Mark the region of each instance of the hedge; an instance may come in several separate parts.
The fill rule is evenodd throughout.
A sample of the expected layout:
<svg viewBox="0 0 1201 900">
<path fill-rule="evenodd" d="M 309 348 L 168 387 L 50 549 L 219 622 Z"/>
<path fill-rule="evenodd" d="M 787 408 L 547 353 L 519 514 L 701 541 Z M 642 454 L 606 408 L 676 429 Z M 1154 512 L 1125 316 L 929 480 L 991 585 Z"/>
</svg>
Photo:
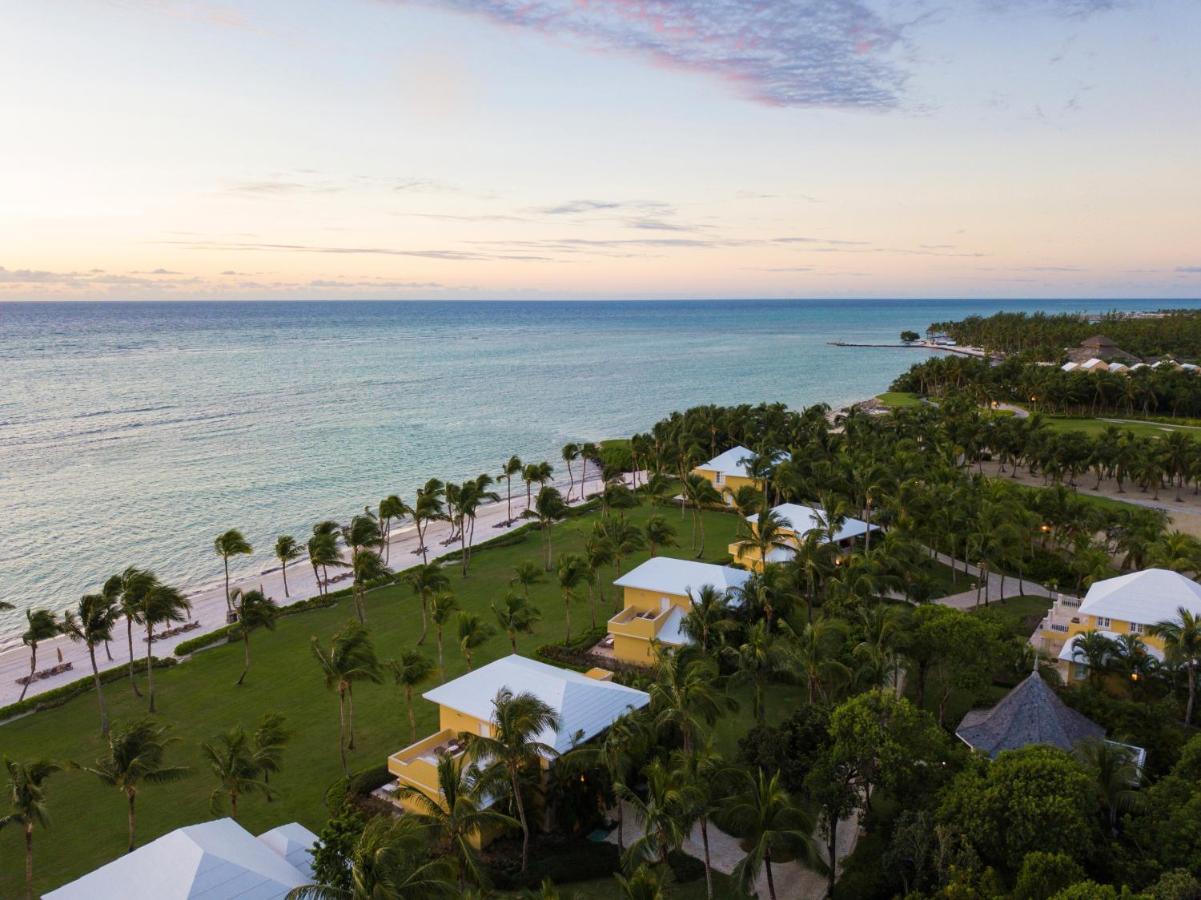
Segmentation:
<svg viewBox="0 0 1201 900">
<path fill-rule="evenodd" d="M 94 689 L 94 678 L 89 675 L 75 681 L 10 705 L 0 708 L 0 722 L 23 713 L 53 708 L 61 705 L 71 699 Z M 128 677 L 128 665 L 123 665 L 100 672 L 100 680 L 103 685 Z M 176 659 L 151 657 L 151 663 L 154 668 L 165 668 L 178 664 Z M 139 671 L 144 670 L 145 661 L 139 660 L 136 666 Z"/>
<path fill-rule="evenodd" d="M 182 657 L 219 643 L 239 640 L 241 636 L 239 626 L 235 623 L 219 627 L 212 631 L 182 642 L 173 651 L 175 656 Z M 277 617 L 285 617 L 298 614 L 312 610 L 334 606 L 342 596 L 349 596 L 350 588 L 322 596 L 313 597 L 279 608 Z"/>
<path fill-rule="evenodd" d="M 595 880 L 609 877 L 620 870 L 620 852 L 615 844 L 576 838 L 560 844 L 552 840 L 540 841 L 531 856 L 527 870 L 523 873 L 520 869 L 520 857 L 493 860 L 489 867 L 494 887 L 504 890 L 537 889 L 547 877 L 556 884 Z"/>
</svg>

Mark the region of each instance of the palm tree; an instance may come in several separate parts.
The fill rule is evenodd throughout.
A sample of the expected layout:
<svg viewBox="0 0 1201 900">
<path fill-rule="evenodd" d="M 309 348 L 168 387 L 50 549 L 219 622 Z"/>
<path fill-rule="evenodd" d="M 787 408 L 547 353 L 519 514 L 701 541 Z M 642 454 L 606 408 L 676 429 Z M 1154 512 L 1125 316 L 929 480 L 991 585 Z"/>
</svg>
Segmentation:
<svg viewBox="0 0 1201 900">
<path fill-rule="evenodd" d="M 157 583 L 142 596 L 141 619 L 146 628 L 146 661 L 148 708 L 151 713 L 156 712 L 156 701 L 153 677 L 153 630 L 157 625 L 183 621 L 191 607 L 190 602 L 182 592 L 172 587 Z"/>
<path fill-rule="evenodd" d="M 103 594 L 89 594 L 81 597 L 77 609 L 64 611 L 61 629 L 74 642 L 83 641 L 88 651 L 99 708 L 102 736 L 107 737 L 109 732 L 109 723 L 95 653 L 96 646 L 111 639 L 117 613 L 115 605 L 111 599 Z"/>
<path fill-rule="evenodd" d="M 18 701 L 23 700 L 30 686 L 35 679 L 38 646 L 40 642 L 54 637 L 61 633 L 60 626 L 54 613 L 48 610 L 26 610 L 28 628 L 22 635 L 22 643 L 30 648 L 30 672 L 28 678 L 22 688 Z"/>
<path fill-rule="evenodd" d="M 238 623 L 244 646 L 244 667 L 236 685 L 242 685 L 250 667 L 251 660 L 250 649 L 250 633 L 257 628 L 262 627 L 274 631 L 278 609 L 274 602 L 259 590 L 244 591 L 235 588 L 234 595 L 237 600 Z"/>
<path fill-rule="evenodd" d="M 430 604 L 430 616 L 435 626 L 437 647 L 437 660 L 440 682 L 444 682 L 446 673 L 444 663 L 443 641 L 444 627 L 454 613 L 458 611 L 457 599 L 454 594 L 449 591 L 441 591 L 432 598 Z"/>
<path fill-rule="evenodd" d="M 72 763 L 72 767 L 94 774 L 106 785 L 115 788 L 125 795 L 127 802 L 128 832 L 128 851 L 135 849 L 136 819 L 136 802 L 139 791 L 144 784 L 162 784 L 177 781 L 188 773 L 187 767 L 165 766 L 163 760 L 167 746 L 177 740 L 166 736 L 169 729 L 167 725 L 156 725 L 152 719 L 143 719 L 113 732 L 109 738 L 107 755 L 98 759 L 93 767 L 87 767 Z"/>
<path fill-rule="evenodd" d="M 349 890 L 330 885 L 313 884 L 295 888 L 287 894 L 287 900 L 421 900 L 431 897 L 453 897 L 460 893 L 453 880 L 453 869 L 448 859 L 440 857 L 430 858 L 425 824 L 413 816 L 394 818 L 390 816 L 376 816 L 369 819 L 356 841 L 350 856 Z"/>
<path fill-rule="evenodd" d="M 642 835 L 632 842 L 626 853 L 626 867 L 632 868 L 634 862 L 653 861 L 666 866 L 671 852 L 679 849 L 686 835 L 680 771 L 667 768 L 660 760 L 654 760 L 643 772 L 646 784 L 645 796 L 624 786 L 618 789 L 618 795 L 631 805 L 635 816 L 642 828 Z"/>
<path fill-rule="evenodd" d="M 851 671 L 841 660 L 844 634 L 842 620 L 830 618 L 806 624 L 797 634 L 791 651 L 792 659 L 800 676 L 806 685 L 807 702 L 811 704 L 828 699 L 828 688 L 834 682 L 850 680 Z"/>
<path fill-rule="evenodd" d="M 501 628 L 505 631 L 509 638 L 513 652 L 517 654 L 517 634 L 532 634 L 535 625 L 541 617 L 541 611 L 524 596 L 510 590 L 505 596 L 500 609 L 493 603 L 491 607 Z"/>
<path fill-rule="evenodd" d="M 352 558 L 353 586 L 356 610 L 360 623 L 365 623 L 366 616 L 365 603 L 366 583 L 389 576 L 391 572 L 384 564 L 379 554 L 374 550 L 363 548 L 355 551 Z"/>
<path fill-rule="evenodd" d="M 509 459 L 502 467 L 500 475 L 506 482 L 506 506 L 507 512 L 506 525 L 511 524 L 513 520 L 511 505 L 511 483 L 513 475 L 518 475 L 522 473 L 523 465 L 519 457 L 513 455 Z"/>
<path fill-rule="evenodd" d="M 1105 813 L 1106 823 L 1112 837 L 1118 837 L 1120 813 L 1134 810 L 1142 799 L 1137 789 L 1142 777 L 1129 748 L 1106 741 L 1097 740 L 1084 743 L 1078 748 L 1077 752 L 1085 766 L 1093 775 L 1096 794 Z"/>
<path fill-rule="evenodd" d="M 786 550 L 794 548 L 792 531 L 781 515 L 765 507 L 760 510 L 757 520 L 754 524 L 747 523 L 742 526 L 742 537 L 736 542 L 735 560 L 740 561 L 752 551 L 756 552 L 755 556 L 763 565 L 767 564 L 769 556 L 774 550 Z"/>
<path fill-rule="evenodd" d="M 445 518 L 444 499 L 446 495 L 446 486 L 437 478 L 426 481 L 425 485 L 417 490 L 414 504 L 409 510 L 417 530 L 423 564 L 429 565 L 428 550 L 425 544 L 425 529 L 429 522 Z"/>
<path fill-rule="evenodd" d="M 1197 685 L 1197 671 L 1201 658 L 1201 617 L 1182 606 L 1177 609 L 1177 619 L 1162 621 L 1150 627 L 1149 633 L 1163 640 L 1166 656 L 1175 662 L 1185 666 L 1188 696 L 1184 720 L 1186 726 L 1190 724 L 1194 710 Z"/>
<path fill-rule="evenodd" d="M 600 532 L 608 542 L 612 551 L 615 568 L 615 574 L 618 578 L 621 573 L 622 563 L 625 557 L 642 549 L 644 545 L 642 531 L 631 523 L 611 518 L 598 525 Z"/>
<path fill-rule="evenodd" d="M 664 885 L 665 874 L 662 869 L 652 868 L 645 864 L 641 864 L 628 878 L 619 873 L 613 874 L 620 890 L 620 896 L 625 900 L 666 900 L 667 894 Z"/>
<path fill-rule="evenodd" d="M 225 593 L 228 610 L 232 611 L 232 603 L 229 579 L 229 557 L 236 555 L 247 555 L 253 552 L 252 547 L 240 531 L 236 529 L 231 529 L 219 535 L 214 541 L 214 551 L 223 559 L 225 586 Z"/>
<path fill-rule="evenodd" d="M 736 648 L 729 648 L 737 669 L 735 677 L 742 681 L 751 681 L 754 686 L 754 713 L 759 725 L 766 725 L 766 685 L 769 675 L 786 669 L 786 650 L 773 633 L 769 631 L 765 620 L 760 620 L 747 629 L 745 641 Z"/>
<path fill-rule="evenodd" d="M 386 664 L 392 673 L 395 684 L 403 688 L 411 736 L 411 743 L 416 741 L 416 728 L 413 704 L 413 689 L 427 680 L 432 673 L 434 667 L 432 661 L 420 651 L 403 651 L 398 659 L 391 660 Z"/>
<path fill-rule="evenodd" d="M 617 718 L 600 739 L 572 751 L 572 755 L 578 757 L 584 765 L 597 765 L 604 769 L 615 788 L 626 784 L 644 755 L 653 736 L 643 726 L 643 720 L 627 712 Z M 625 851 L 623 803 L 619 800 L 616 805 L 618 848 Z"/>
<path fill-rule="evenodd" d="M 296 540 L 292 535 L 280 535 L 276 541 L 274 549 L 275 556 L 281 563 L 281 571 L 286 598 L 290 596 L 287 578 L 287 567 L 288 563 L 299 558 L 304 554 Z"/>
<path fill-rule="evenodd" d="M 291 735 L 285 726 L 285 717 L 279 713 L 269 712 L 261 716 L 253 736 L 252 750 L 255 763 L 263 775 L 263 783 L 269 783 L 270 775 L 277 773 L 281 769 L 283 753 L 287 742 Z M 270 802 L 271 794 L 265 798 Z"/>
<path fill-rule="evenodd" d="M 409 570 L 405 574 L 405 578 L 420 602 L 422 619 L 422 631 L 417 643 L 420 647 L 426 639 L 428 628 L 428 609 L 435 594 L 441 591 L 445 591 L 449 586 L 449 579 L 444 570 L 437 564 L 424 563 Z"/>
<path fill-rule="evenodd" d="M 693 821 L 699 824 L 703 849 L 706 880 L 706 893 L 709 900 L 713 900 L 714 893 L 710 853 L 709 826 L 711 818 L 718 813 L 724 800 L 723 783 L 729 770 L 725 766 L 721 757 L 712 747 L 713 742 L 709 741 L 690 755 L 679 751 L 672 754 L 672 766 L 679 780 L 678 793 L 681 814 L 688 829 Z"/>
<path fill-rule="evenodd" d="M 684 751 L 689 754 L 698 741 L 704 727 L 713 725 L 724 711 L 736 709 L 737 703 L 720 689 L 718 668 L 712 660 L 705 657 L 689 658 L 681 654 L 669 654 L 661 660 L 656 680 L 649 688 L 650 712 L 657 729 L 675 729 L 681 733 Z"/>
<path fill-rule="evenodd" d="M 472 762 L 481 767 L 481 782 L 489 787 L 497 786 L 506 781 L 516 807 L 523 835 L 522 856 L 522 872 L 527 869 L 530 831 L 521 786 L 521 772 L 527 768 L 540 766 L 542 760 L 558 756 L 555 749 L 539 741 L 542 732 L 558 730 L 559 716 L 550 706 L 533 694 L 525 692 L 516 694 L 503 687 L 493 699 L 492 736 L 467 734 L 467 755 Z"/>
<path fill-rule="evenodd" d="M 8 780 L 7 790 L 11 811 L 0 818 L 0 830 L 10 825 L 20 826 L 24 832 L 25 852 L 25 876 L 27 897 L 33 899 L 33 832 L 35 825 L 45 828 L 50 827 L 44 785 L 49 776 L 61 769 L 57 764 L 44 760 L 23 764 L 4 756 L 4 763 Z"/>
<path fill-rule="evenodd" d="M 270 798 L 271 793 L 256 758 L 249 738 L 241 726 L 236 726 L 213 740 L 201 743 L 201 754 L 219 783 L 210 796 L 210 811 L 216 816 L 223 810 L 224 800 L 229 799 L 232 819 L 237 819 L 239 798 L 245 794 L 260 793 Z"/>
<path fill-rule="evenodd" d="M 399 496 L 394 494 L 381 500 L 378 509 L 378 519 L 382 527 L 381 540 L 386 564 L 390 558 L 390 545 L 389 541 L 392 521 L 403 517 L 408 511 L 408 507 Z"/>
<path fill-rule="evenodd" d="M 586 473 L 587 465 L 590 460 L 598 460 L 600 453 L 598 446 L 592 442 L 586 442 L 580 445 L 581 474 L 580 475 L 580 497 L 581 501 L 587 500 L 586 487 L 586 483 L 587 477 Z"/>
<path fill-rule="evenodd" d="M 573 442 L 569 442 L 562 447 L 562 459 L 564 460 L 569 476 L 569 489 L 566 496 L 567 502 L 570 502 L 575 487 L 573 471 L 571 465 L 573 461 L 579 458 L 580 453 L 580 449 L 579 445 Z"/>
<path fill-rule="evenodd" d="M 644 525 L 644 531 L 649 548 L 651 557 L 656 556 L 657 549 L 677 546 L 676 533 L 675 529 L 664 516 L 656 514 L 649 517 Z"/>
<path fill-rule="evenodd" d="M 496 492 L 486 489 L 492 482 L 491 476 L 482 473 L 476 479 L 463 483 L 460 487 L 458 502 L 458 509 L 463 523 L 460 527 L 461 555 L 463 576 L 467 577 L 474 537 L 474 529 L 480 506 L 487 502 L 498 502 L 500 498 Z"/>
<path fill-rule="evenodd" d="M 307 542 L 307 550 L 320 593 L 327 594 L 329 589 L 328 580 L 328 566 L 344 566 L 337 544 L 337 535 L 332 532 L 321 532 L 313 535 Z"/>
<path fill-rule="evenodd" d="M 353 684 L 358 681 L 368 681 L 378 683 L 382 680 L 379 663 L 369 633 L 363 624 L 350 621 L 334 635 L 327 651 L 316 637 L 311 638 L 312 651 L 324 676 L 326 686 L 337 693 L 339 704 L 339 748 L 344 774 L 349 775 L 346 751 L 354 749 L 353 721 Z"/>
<path fill-rule="evenodd" d="M 557 569 L 558 583 L 562 594 L 565 611 L 565 643 L 570 643 L 571 637 L 571 617 L 570 610 L 575 597 L 575 591 L 586 576 L 586 564 L 583 558 L 575 554 L 564 554 L 559 559 Z"/>
<path fill-rule="evenodd" d="M 119 596 L 121 613 L 125 616 L 127 633 L 129 678 L 134 695 L 140 698 L 141 693 L 137 685 L 135 673 L 135 658 L 132 635 L 133 625 L 142 623 L 141 612 L 145 594 L 157 585 L 157 578 L 151 572 L 133 567 L 128 567 L 121 573 L 112 577 L 106 582 L 103 592 L 110 596 Z"/>
<path fill-rule="evenodd" d="M 729 618 L 730 609 L 727 591 L 719 589 L 710 584 L 705 584 L 695 594 L 689 593 L 690 605 L 682 623 L 682 629 L 697 645 L 703 654 L 708 655 L 716 649 L 716 643 L 724 632 L 732 629 L 733 625 Z"/>
<path fill-rule="evenodd" d="M 481 887 L 487 883 L 486 873 L 478 853 L 473 844 L 486 829 L 516 824 L 513 819 L 485 805 L 483 779 L 477 779 L 473 771 L 448 754 L 438 759 L 437 770 L 439 789 L 436 799 L 417 787 L 401 784 L 396 796 L 413 804 L 417 809 L 409 814 L 434 834 L 439 850 L 453 860 L 457 871 L 460 893 L 465 892 L 468 879 Z"/>
<path fill-rule="evenodd" d="M 732 831 L 743 838 L 742 846 L 748 848 L 746 857 L 735 866 L 731 874 L 744 890 L 750 890 L 761 869 L 765 869 L 770 900 L 777 900 L 772 865 L 773 855 L 783 853 L 805 857 L 808 866 L 820 871 L 824 868 L 812 845 L 813 822 L 801 807 L 794 803 L 788 793 L 779 783 L 779 773 L 768 777 L 761 768 L 755 775 L 743 770 L 738 771 L 739 788 L 722 806 L 722 817 Z"/>
<path fill-rule="evenodd" d="M 693 517 L 694 531 L 699 528 L 699 548 L 695 558 L 700 558 L 704 555 L 705 537 L 703 512 L 705 507 L 724 502 L 722 496 L 708 479 L 690 472 L 686 477 L 683 485 L 685 495 L 693 507 Z"/>
<path fill-rule="evenodd" d="M 1089 683 L 1094 687 L 1099 687 L 1102 677 L 1109 667 L 1114 653 L 1114 641 L 1098 630 L 1091 630 L 1081 634 L 1074 639 L 1072 651 L 1072 661 L 1088 666 Z"/>
<path fill-rule="evenodd" d="M 597 626 L 597 600 L 604 600 L 602 577 L 604 566 L 614 561 L 615 557 L 612 545 L 599 522 L 584 544 L 585 577 L 587 582 L 591 615 L 591 625 L 594 630 Z"/>
<path fill-rule="evenodd" d="M 544 568 L 529 560 L 523 560 L 514 566 L 514 574 L 510 581 L 510 585 L 521 585 L 524 598 L 529 601 L 529 590 L 531 586 L 540 583 L 544 580 Z"/>
<path fill-rule="evenodd" d="M 553 487 L 545 486 L 540 489 L 532 510 L 528 508 L 522 515 L 526 517 L 537 519 L 543 535 L 545 550 L 545 570 L 550 571 L 552 563 L 552 544 L 551 533 L 552 525 L 567 514 L 567 508 L 559 491 Z"/>
<path fill-rule="evenodd" d="M 484 623 L 480 616 L 473 613 L 462 612 L 458 613 L 457 628 L 460 649 L 466 661 L 468 671 L 472 671 L 473 655 L 475 650 L 490 638 L 494 633 L 494 629 Z"/>
</svg>

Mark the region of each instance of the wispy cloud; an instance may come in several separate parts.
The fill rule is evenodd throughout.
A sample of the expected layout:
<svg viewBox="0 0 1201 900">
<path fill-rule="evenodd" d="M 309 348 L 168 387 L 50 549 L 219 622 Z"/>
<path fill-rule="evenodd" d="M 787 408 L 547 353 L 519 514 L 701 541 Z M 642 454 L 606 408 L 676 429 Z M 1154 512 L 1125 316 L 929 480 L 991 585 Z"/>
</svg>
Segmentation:
<svg viewBox="0 0 1201 900">
<path fill-rule="evenodd" d="M 1182 274 L 1201 274 L 1201 265 L 1196 266 L 1180 266 L 1176 267 L 1175 272 Z"/>
<path fill-rule="evenodd" d="M 454 261 L 458 262 L 503 259 L 533 261 L 544 261 L 547 257 L 527 255 L 490 254 L 454 249 L 412 249 L 377 247 L 361 247 L 303 244 L 190 240 L 186 241 L 161 241 L 157 243 L 183 247 L 187 249 L 247 252 L 271 252 L 346 255 L 375 255 L 409 257 Z"/>
<path fill-rule="evenodd" d="M 546 207 L 536 207 L 531 211 L 537 214 L 551 216 L 564 215 L 573 215 L 603 210 L 612 210 L 620 208 L 624 205 L 617 201 L 577 200 L 573 200 L 558 205 Z"/>
<path fill-rule="evenodd" d="M 641 56 L 656 64 L 711 74 L 730 82 L 749 97 L 768 104 L 788 106 L 886 108 L 896 106 L 905 75 L 888 53 L 901 40 L 901 26 L 887 21 L 862 0 L 759 0 L 749 3 L 732 0 L 416 0 L 426 4 L 482 16 L 508 26 L 576 40 L 597 49 Z"/>
</svg>

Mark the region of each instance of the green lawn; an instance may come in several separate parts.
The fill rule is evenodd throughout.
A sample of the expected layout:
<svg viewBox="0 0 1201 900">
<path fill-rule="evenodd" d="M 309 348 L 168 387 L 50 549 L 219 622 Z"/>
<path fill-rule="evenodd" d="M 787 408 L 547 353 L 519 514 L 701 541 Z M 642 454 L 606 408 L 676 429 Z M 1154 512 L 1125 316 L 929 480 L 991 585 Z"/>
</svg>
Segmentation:
<svg viewBox="0 0 1201 900">
<path fill-rule="evenodd" d="M 1103 496 L 1077 491 L 1076 496 L 1085 502 L 1108 510 L 1122 510 L 1139 505 L 1115 497 Z M 1152 496 L 1148 493 L 1140 493 L 1135 485 L 1128 484 L 1128 491 L 1132 497 L 1138 496 L 1148 500 Z M 1047 489 L 1051 486 L 1042 487 L 1017 483 L 1016 486 L 1023 491 L 1035 492 Z M 1085 472 L 1079 478 L 1077 483 L 1082 485 L 1090 483 L 1090 478 L 1095 483 L 1095 476 Z M 1016 484 L 1006 476 L 994 476 L 996 480 L 1005 480 L 1010 484 Z"/>
<path fill-rule="evenodd" d="M 1196 426 L 1178 425 L 1167 423 L 1124 420 L 1119 416 L 1098 418 L 1086 417 L 1046 416 L 1045 421 L 1052 430 L 1064 432 L 1071 431 L 1083 432 L 1090 437 L 1094 437 L 1102 433 L 1111 426 L 1115 425 L 1136 435 L 1158 437 L 1174 431 L 1181 431 L 1194 436 L 1201 435 L 1201 429 Z"/>
<path fill-rule="evenodd" d="M 923 402 L 918 394 L 911 392 L 890 391 L 877 395 L 876 399 L 889 408 L 898 408 L 915 406 L 919 405 Z"/>
<path fill-rule="evenodd" d="M 215 781 L 201 766 L 199 743 L 238 723 L 250 727 L 266 710 L 283 713 L 294 732 L 280 776 L 271 778 L 279 797 L 272 803 L 249 797 L 240 804 L 240 821 L 255 834 L 292 819 L 318 831 L 326 818 L 322 797 L 327 787 L 340 776 L 337 741 L 339 708 L 334 694 L 326 690 L 309 648 L 310 635 L 325 640 L 354 614 L 349 599 L 336 606 L 281 619 L 275 632 L 258 632 L 253 637 L 253 666 L 244 687 L 235 687 L 243 656 L 240 645 L 224 645 L 202 652 L 176 669 L 156 672 L 160 721 L 170 723 L 179 742 L 170 750 L 169 762 L 193 767 L 191 777 L 173 785 L 147 788 L 139 797 L 139 842 L 145 842 L 179 826 L 210 818 L 209 797 Z M 124 798 L 88 774 L 66 771 L 53 775 L 47 786 L 51 828 L 35 832 L 35 889 L 44 892 L 122 854 L 126 838 Z M 5 755 L 26 760 L 42 757 L 91 763 L 102 752 L 95 698 L 90 692 L 57 708 L 0 725 L 0 747 Z M 356 749 L 351 757 L 354 770 L 377 766 L 410 742 L 401 692 L 391 684 L 355 688 Z M 517 545 L 476 550 L 469 578 L 463 580 L 456 565 L 447 567 L 461 607 L 494 621 L 488 605 L 502 596 L 516 561 L 541 558 L 540 534 L 532 531 Z M 367 595 L 368 619 L 380 658 L 388 659 L 413 646 L 421 629 L 418 608 L 407 587 L 389 586 Z M 531 591 L 544 613 L 536 634 L 519 638 L 520 652 L 531 656 L 538 645 L 564 639 L 564 606 L 557 588 L 549 580 Z M 0 833 L 0 898 L 23 895 L 23 844 L 17 828 Z M 708 560 L 724 559 L 739 520 L 735 515 L 715 511 L 705 513 Z M 554 530 L 555 552 L 578 551 L 598 515 L 594 513 L 568 520 Z M 105 687 L 112 716 L 126 722 L 145 713 L 123 680 Z M 509 653 L 507 637 L 499 632 L 476 652 L 476 666 Z M 417 713 L 419 737 L 436 729 L 436 707 L 419 699 Z M 749 726 L 750 704 L 745 702 L 738 717 L 727 717 L 722 726 L 731 739 Z M 446 641 L 448 676 L 453 678 L 466 670 L 454 640 Z M 689 535 L 688 519 L 671 508 L 658 510 L 674 523 L 685 546 Z M 571 612 L 577 633 L 591 622 L 586 599 L 579 599 Z M 618 593 L 609 586 L 608 604 L 597 612 L 598 623 L 610 617 Z M 626 515 L 640 525 L 653 512 L 645 505 Z M 646 558 L 645 551 L 625 561 L 625 570 Z M 782 714 L 788 705 L 782 700 L 774 706 Z M 433 634 L 425 647 L 434 656 Z"/>
</svg>

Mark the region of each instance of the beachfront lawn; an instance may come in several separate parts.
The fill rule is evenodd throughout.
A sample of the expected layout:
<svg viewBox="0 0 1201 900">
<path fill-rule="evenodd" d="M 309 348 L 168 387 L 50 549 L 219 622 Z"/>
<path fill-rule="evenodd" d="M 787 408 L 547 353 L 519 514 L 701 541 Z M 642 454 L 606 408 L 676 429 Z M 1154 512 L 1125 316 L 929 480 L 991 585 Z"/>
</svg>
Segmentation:
<svg viewBox="0 0 1201 900">
<path fill-rule="evenodd" d="M 192 775 L 176 784 L 146 787 L 137 800 L 139 845 L 179 826 L 212 818 L 208 800 L 216 781 L 202 765 L 199 744 L 238 723 L 250 729 L 265 711 L 282 712 L 293 732 L 280 775 L 270 778 L 278 797 L 272 802 L 249 796 L 239 804 L 239 821 L 255 834 L 293 819 L 318 832 L 327 818 L 323 798 L 326 788 L 341 776 L 338 752 L 338 705 L 335 693 L 326 690 L 309 645 L 311 635 L 327 643 L 331 634 L 354 615 L 350 599 L 335 606 L 280 619 L 275 632 L 256 631 L 252 640 L 253 664 L 244 687 L 234 686 L 243 662 L 241 644 L 217 646 L 177 667 L 155 672 L 160 722 L 170 723 L 178 742 L 170 748 L 167 762 L 191 766 Z M 65 771 L 53 775 L 46 786 L 52 827 L 35 831 L 35 890 L 47 891 L 118 856 L 126 849 L 125 798 L 82 771 Z M 102 751 L 95 697 L 91 692 L 50 710 L 0 725 L 0 747 L 5 755 L 24 760 L 43 758 L 92 764 Z M 356 749 L 351 756 L 354 771 L 383 765 L 388 755 L 411 743 L 401 690 L 387 683 L 357 685 L 354 692 Z M 516 562 L 542 559 L 541 535 L 534 529 L 512 544 L 475 550 L 468 579 L 454 562 L 446 567 L 461 607 L 495 624 L 488 604 L 502 597 Z M 392 585 L 367 595 L 368 620 L 380 659 L 392 658 L 413 646 L 420 632 L 420 610 L 408 587 Z M 564 640 L 564 606 L 557 586 L 552 577 L 530 590 L 544 616 L 535 634 L 518 637 L 519 652 L 532 657 L 538 645 Z M 17 828 L 0 832 L 0 897 L 23 896 L 23 843 Z M 739 520 L 733 513 L 705 512 L 708 561 L 725 559 Z M 553 530 L 555 553 L 578 552 L 599 514 L 594 512 L 567 520 Z M 124 723 L 145 714 L 145 701 L 135 700 L 125 680 L 105 687 L 113 720 Z M 627 520 L 640 525 L 654 512 L 668 516 L 686 547 L 667 552 L 688 557 L 689 519 L 676 509 L 642 506 L 627 513 Z M 475 652 L 477 666 L 511 652 L 508 639 L 499 631 Z M 437 730 L 437 707 L 418 699 L 416 709 L 418 737 Z M 467 670 L 454 638 L 448 634 L 445 649 L 448 678 Z M 574 634 L 589 627 L 591 614 L 584 596 L 572 608 Z M 732 735 L 750 726 L 750 702 L 723 723 Z M 617 589 L 607 586 L 607 604 L 597 610 L 597 623 L 603 623 L 621 602 Z M 624 560 L 623 572 L 648 557 L 644 550 Z M 424 649 L 433 659 L 437 650 L 432 631 Z"/>
<path fill-rule="evenodd" d="M 885 406 L 894 409 L 919 405 L 924 402 L 919 395 L 913 392 L 889 391 L 876 396 L 876 399 Z"/>
<path fill-rule="evenodd" d="M 1159 437 L 1174 431 L 1181 431 L 1195 437 L 1201 435 L 1201 428 L 1194 425 L 1174 424 L 1167 422 L 1137 421 L 1113 417 L 1096 418 L 1089 417 L 1045 416 L 1044 418 L 1051 430 L 1063 432 L 1072 431 L 1082 432 L 1090 437 L 1096 437 L 1113 425 L 1139 436 Z"/>
</svg>

